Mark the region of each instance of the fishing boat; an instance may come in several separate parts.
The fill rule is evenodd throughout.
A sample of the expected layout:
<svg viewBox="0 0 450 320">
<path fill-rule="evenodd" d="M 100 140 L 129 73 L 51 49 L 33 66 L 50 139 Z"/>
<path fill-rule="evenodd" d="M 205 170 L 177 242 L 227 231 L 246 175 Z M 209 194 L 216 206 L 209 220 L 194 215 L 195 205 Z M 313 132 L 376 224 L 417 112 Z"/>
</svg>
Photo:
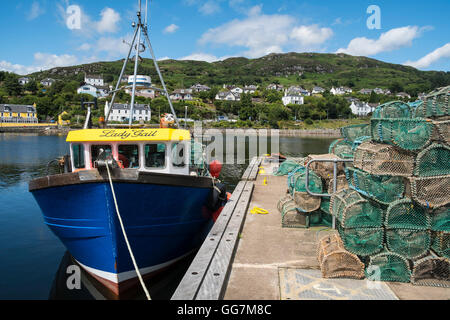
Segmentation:
<svg viewBox="0 0 450 320">
<path fill-rule="evenodd" d="M 115 295 L 119 296 L 140 282 L 145 289 L 144 281 L 188 255 L 201 245 L 225 204 L 227 196 L 225 188 L 218 180 L 222 164 L 216 162 L 206 165 L 202 152 L 202 146 L 192 142 L 190 131 L 181 129 L 162 77 L 160 79 L 173 114 L 162 118 L 160 128 L 133 128 L 131 118 L 129 128 L 121 129 L 106 126 L 101 129 L 90 128 L 90 106 L 84 129 L 68 132 L 67 141 L 70 145 L 70 155 L 65 157 L 65 172 L 32 180 L 29 185 L 29 189 L 43 212 L 44 220 L 47 225 L 66 247 L 75 261 Z M 135 69 L 131 107 L 133 112 L 138 57 L 143 45 L 140 41 L 141 33 L 147 37 L 147 45 L 151 48 L 146 25 L 141 20 L 140 10 L 134 38 L 120 76 L 121 80 L 133 48 L 136 49 Z M 119 80 L 111 102 L 111 110 L 120 84 Z M 154 54 L 151 50 L 156 69 L 161 75 Z M 104 120 L 108 122 L 109 109 Z"/>
</svg>

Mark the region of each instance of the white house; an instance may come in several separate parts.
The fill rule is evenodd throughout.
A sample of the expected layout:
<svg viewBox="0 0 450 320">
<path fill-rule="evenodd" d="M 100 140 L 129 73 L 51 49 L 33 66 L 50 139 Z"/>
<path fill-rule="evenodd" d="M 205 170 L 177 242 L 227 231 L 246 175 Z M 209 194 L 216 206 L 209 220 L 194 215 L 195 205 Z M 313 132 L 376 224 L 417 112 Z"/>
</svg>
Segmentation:
<svg viewBox="0 0 450 320">
<path fill-rule="evenodd" d="M 290 104 L 304 105 L 304 98 L 301 94 L 297 93 L 288 93 L 288 91 L 285 91 L 285 94 L 283 98 L 282 99 L 283 104 L 286 106 Z"/>
<path fill-rule="evenodd" d="M 177 89 L 170 95 L 170 99 L 175 101 L 184 100 L 186 101 L 193 100 L 192 91 L 191 89 Z"/>
<path fill-rule="evenodd" d="M 84 82 L 93 86 L 104 86 L 104 81 L 102 76 L 98 75 L 89 75 L 85 74 L 85 78 Z"/>
<path fill-rule="evenodd" d="M 353 114 L 359 116 L 366 116 L 370 113 L 374 111 L 376 108 L 376 107 L 372 105 L 372 106 L 365 102 L 354 100 L 350 106 L 350 108 Z"/>
<path fill-rule="evenodd" d="M 18 81 L 20 85 L 24 85 L 28 84 L 31 80 L 31 78 L 27 77 L 22 77 L 18 79 Z"/>
<path fill-rule="evenodd" d="M 240 101 L 240 94 L 234 94 L 233 92 L 229 91 L 222 91 L 217 94 L 215 98 L 216 100 L 227 101 Z"/>
<path fill-rule="evenodd" d="M 269 84 L 266 88 L 267 90 L 271 90 L 282 91 L 284 90 L 284 86 L 283 85 L 275 84 Z"/>
<path fill-rule="evenodd" d="M 411 97 L 410 95 L 404 92 L 399 92 L 401 93 L 397 93 L 396 96 L 397 97 L 405 99 L 406 98 L 410 99 Z"/>
<path fill-rule="evenodd" d="M 292 86 L 287 90 L 288 92 L 288 94 L 300 94 L 304 96 L 309 96 L 312 94 L 309 91 L 299 86 Z"/>
<path fill-rule="evenodd" d="M 57 81 L 51 78 L 45 78 L 47 79 L 43 79 L 40 83 L 44 86 L 49 87 L 53 85 L 53 84 Z"/>
<path fill-rule="evenodd" d="M 359 91 L 360 94 L 369 95 L 371 94 L 373 90 L 371 89 L 366 89 L 364 88 Z"/>
<path fill-rule="evenodd" d="M 242 88 L 238 87 L 234 87 L 229 90 L 234 94 L 238 94 L 240 95 L 244 93 L 244 90 Z"/>
<path fill-rule="evenodd" d="M 254 85 L 249 85 L 251 86 L 245 86 L 243 90 L 244 92 L 244 93 L 248 94 L 248 93 L 252 94 L 256 92 L 258 88 L 258 87 Z"/>
<path fill-rule="evenodd" d="M 131 111 L 131 104 L 121 104 L 115 103 L 113 106 L 109 116 L 108 121 L 128 122 L 130 117 Z M 151 110 L 149 105 L 135 104 L 133 114 L 133 121 L 151 121 Z M 109 108 L 108 100 L 105 105 L 105 117 Z"/>
<path fill-rule="evenodd" d="M 331 94 L 336 95 L 344 95 L 346 93 L 344 89 L 341 87 L 337 88 L 333 87 L 332 88 L 330 91 Z"/>
<path fill-rule="evenodd" d="M 88 94 L 98 98 L 100 98 L 108 96 L 109 92 L 109 87 L 101 86 L 95 86 L 88 84 L 86 84 L 77 89 L 77 93 L 80 94 Z"/>
<path fill-rule="evenodd" d="M 194 85 L 190 88 L 192 91 L 193 92 L 203 92 L 211 90 L 211 88 L 207 86 L 203 85 L 199 83 Z"/>
<path fill-rule="evenodd" d="M 317 86 L 313 88 L 312 93 L 313 94 L 321 94 L 325 92 L 325 89 Z"/>
</svg>

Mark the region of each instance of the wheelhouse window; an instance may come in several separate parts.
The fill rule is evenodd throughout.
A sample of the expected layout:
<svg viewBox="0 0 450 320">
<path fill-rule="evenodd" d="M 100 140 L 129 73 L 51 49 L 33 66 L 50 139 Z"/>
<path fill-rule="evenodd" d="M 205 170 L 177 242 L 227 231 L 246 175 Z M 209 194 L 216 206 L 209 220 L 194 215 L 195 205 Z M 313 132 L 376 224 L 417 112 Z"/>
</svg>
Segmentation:
<svg viewBox="0 0 450 320">
<path fill-rule="evenodd" d="M 85 167 L 84 149 L 84 145 L 80 144 L 74 144 L 72 147 L 73 154 L 73 158 L 74 168 L 77 169 L 84 169 Z"/>
<path fill-rule="evenodd" d="M 112 146 L 110 145 L 92 145 L 91 148 L 91 159 L 92 163 L 94 166 L 95 168 L 95 162 L 98 158 L 101 152 L 101 150 L 103 150 L 109 155 L 113 154 L 112 153 Z"/>
<path fill-rule="evenodd" d="M 140 167 L 139 158 L 139 146 L 137 145 L 119 145 L 118 150 L 118 154 L 119 159 L 118 160 L 122 162 L 124 168 L 138 168 Z"/>
<path fill-rule="evenodd" d="M 172 145 L 172 165 L 175 167 L 185 167 L 186 163 L 185 158 L 186 151 L 185 153 L 185 144 L 181 143 L 175 143 L 173 144 Z"/>
<path fill-rule="evenodd" d="M 145 166 L 148 168 L 165 168 L 166 166 L 166 145 L 164 144 L 148 144 L 144 146 L 145 162 Z"/>
</svg>

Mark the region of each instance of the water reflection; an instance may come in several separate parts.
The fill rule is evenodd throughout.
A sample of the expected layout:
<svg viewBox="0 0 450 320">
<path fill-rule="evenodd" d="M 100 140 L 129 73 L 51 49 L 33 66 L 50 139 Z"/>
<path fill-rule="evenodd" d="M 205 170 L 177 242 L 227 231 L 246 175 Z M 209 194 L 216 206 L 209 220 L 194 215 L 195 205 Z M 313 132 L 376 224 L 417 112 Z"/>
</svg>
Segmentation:
<svg viewBox="0 0 450 320">
<path fill-rule="evenodd" d="M 107 290 L 94 278 L 81 268 L 79 268 L 81 277 L 79 281 L 80 287 L 70 290 L 68 284 L 75 284 L 74 273 L 69 267 L 76 265 L 73 260 L 69 252 L 65 252 L 54 278 L 49 296 L 49 300 L 118 300 L 119 298 Z M 156 276 L 146 281 L 145 283 L 152 299 L 153 300 L 170 300 L 177 287 L 190 265 L 196 253 L 193 253 Z M 145 300 L 146 298 L 141 287 L 137 286 L 120 298 L 122 300 Z"/>
</svg>

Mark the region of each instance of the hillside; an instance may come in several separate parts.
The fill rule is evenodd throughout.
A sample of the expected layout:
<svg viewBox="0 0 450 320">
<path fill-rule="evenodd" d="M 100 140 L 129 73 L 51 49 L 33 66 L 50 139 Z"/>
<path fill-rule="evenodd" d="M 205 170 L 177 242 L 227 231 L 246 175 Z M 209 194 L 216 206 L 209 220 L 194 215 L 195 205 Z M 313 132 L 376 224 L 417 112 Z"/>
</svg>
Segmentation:
<svg viewBox="0 0 450 320">
<path fill-rule="evenodd" d="M 258 59 L 234 58 L 212 63 L 196 61 L 187 61 L 165 60 L 159 62 L 164 78 L 171 89 L 177 88 L 188 87 L 198 82 L 210 86 L 220 86 L 225 83 L 238 85 L 253 84 L 265 85 L 276 82 L 286 85 L 299 84 L 309 89 L 316 85 L 328 88 L 332 86 L 350 86 L 357 90 L 364 88 L 390 88 L 394 86 L 415 95 L 420 92 L 426 92 L 438 87 L 450 84 L 450 72 L 422 71 L 407 66 L 392 64 L 365 57 L 356 57 L 344 54 L 294 53 L 285 54 L 271 54 Z M 39 80 L 48 77 L 63 80 L 83 80 L 85 72 L 103 74 L 105 80 L 111 82 L 117 79 L 122 66 L 123 60 L 111 62 L 100 62 L 78 66 L 57 68 L 32 74 L 31 76 Z M 140 66 L 139 74 L 150 74 L 155 83 L 158 83 L 156 71 L 151 59 L 144 59 Z M 133 73 L 133 64 L 129 63 L 126 71 L 127 75 Z"/>
</svg>

